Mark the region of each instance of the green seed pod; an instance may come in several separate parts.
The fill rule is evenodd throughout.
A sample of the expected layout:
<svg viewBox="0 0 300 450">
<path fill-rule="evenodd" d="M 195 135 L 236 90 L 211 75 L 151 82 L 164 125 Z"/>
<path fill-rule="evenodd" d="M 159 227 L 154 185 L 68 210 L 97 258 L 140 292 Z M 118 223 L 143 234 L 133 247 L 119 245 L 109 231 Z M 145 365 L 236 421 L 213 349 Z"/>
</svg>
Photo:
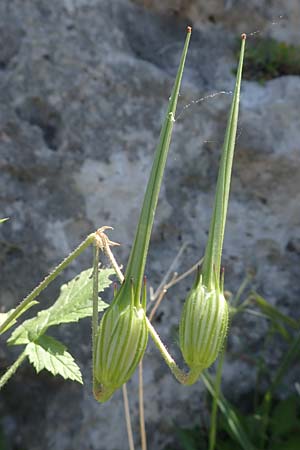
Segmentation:
<svg viewBox="0 0 300 450">
<path fill-rule="evenodd" d="M 143 356 L 147 345 L 148 335 L 145 312 L 142 306 L 135 306 L 132 300 L 125 308 L 120 306 L 119 302 L 114 302 L 104 314 L 99 326 L 96 340 L 94 376 L 98 384 L 97 389 L 97 400 L 101 402 L 107 401 L 113 394 L 120 387 L 129 380 Z"/>
<path fill-rule="evenodd" d="M 179 329 L 180 347 L 185 361 L 191 369 L 199 369 L 199 373 L 204 369 L 209 367 L 216 359 L 223 345 L 226 336 L 228 325 L 228 305 L 222 292 L 218 289 L 209 290 L 202 284 L 202 277 L 197 277 L 198 279 L 195 284 L 186 300 L 183 310 Z"/>
<path fill-rule="evenodd" d="M 242 35 L 241 49 L 236 81 L 231 108 L 226 130 L 224 144 L 219 169 L 213 214 L 210 225 L 209 234 L 203 261 L 202 274 L 198 272 L 196 281 L 188 296 L 183 309 L 179 330 L 181 351 L 186 362 L 192 370 L 197 373 L 208 367 L 215 361 L 222 346 L 227 333 L 229 312 L 227 303 L 223 294 L 224 290 L 224 271 L 220 281 L 219 277 L 221 264 L 222 251 L 230 189 L 231 175 L 237 129 L 241 80 L 246 36 Z"/>
</svg>

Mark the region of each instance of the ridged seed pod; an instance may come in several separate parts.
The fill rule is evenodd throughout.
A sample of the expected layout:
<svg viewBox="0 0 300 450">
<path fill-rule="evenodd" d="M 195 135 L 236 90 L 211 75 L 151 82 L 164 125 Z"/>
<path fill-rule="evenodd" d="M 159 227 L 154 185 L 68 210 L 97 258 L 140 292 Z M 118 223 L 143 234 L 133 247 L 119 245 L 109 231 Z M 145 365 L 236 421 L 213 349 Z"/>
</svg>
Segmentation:
<svg viewBox="0 0 300 450">
<path fill-rule="evenodd" d="M 218 290 L 213 290 L 209 291 L 202 283 L 200 278 L 199 283 L 192 289 L 185 303 L 183 310 L 179 329 L 180 347 L 185 361 L 191 369 L 199 368 L 199 372 L 204 369 L 209 367 L 216 359 L 223 345 L 226 336 L 228 325 L 228 306 L 223 293 Z"/>
<path fill-rule="evenodd" d="M 127 382 L 132 375 L 143 355 L 146 348 L 148 337 L 148 332 L 144 309 L 130 304 L 125 309 L 121 309 L 118 304 L 113 304 L 105 313 L 100 323 L 96 340 L 95 363 L 95 376 L 96 380 L 99 384 L 97 396 L 98 401 L 103 402 L 107 401 L 117 389 Z"/>
</svg>

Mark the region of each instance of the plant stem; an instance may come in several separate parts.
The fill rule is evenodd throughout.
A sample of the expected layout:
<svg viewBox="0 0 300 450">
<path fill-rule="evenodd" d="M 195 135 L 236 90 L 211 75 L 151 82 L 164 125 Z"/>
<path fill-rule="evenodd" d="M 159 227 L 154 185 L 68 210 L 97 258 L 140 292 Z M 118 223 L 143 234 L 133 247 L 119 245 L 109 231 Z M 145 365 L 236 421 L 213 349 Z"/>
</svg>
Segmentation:
<svg viewBox="0 0 300 450">
<path fill-rule="evenodd" d="M 239 287 L 237 292 L 233 299 L 231 301 L 231 306 L 236 307 L 238 307 L 240 299 L 246 288 L 250 282 L 253 278 L 254 277 L 249 274 L 247 274 L 245 278 Z"/>
<path fill-rule="evenodd" d="M 144 409 L 144 405 L 143 384 L 143 363 L 144 362 L 140 361 L 139 366 L 139 415 L 141 442 L 141 446 L 142 450 L 147 450 L 147 444 L 146 433 L 145 424 Z"/>
<path fill-rule="evenodd" d="M 115 271 L 117 276 L 119 279 L 119 280 L 121 284 L 124 280 L 124 276 L 110 248 L 109 242 L 110 242 L 107 238 L 104 233 L 102 233 L 102 237 L 104 234 L 104 239 L 102 239 L 104 252 L 105 252 L 112 266 Z"/>
<path fill-rule="evenodd" d="M 171 287 L 188 275 L 197 268 L 201 261 L 195 265 L 186 272 L 180 275 L 180 276 L 175 272 L 172 274 L 172 272 L 186 247 L 186 244 L 184 244 L 179 251 L 159 286 L 156 290 L 151 300 L 156 302 L 153 307 L 149 316 L 149 322 L 151 322 L 167 291 Z M 143 364 L 142 360 L 139 364 L 139 408 L 140 424 L 141 444 L 142 450 L 147 450 L 147 445 L 145 424 L 144 409 L 143 381 Z M 168 281 L 171 275 L 171 279 L 172 280 Z"/>
<path fill-rule="evenodd" d="M 128 439 L 129 448 L 130 450 L 134 450 L 134 445 L 132 428 L 131 423 L 130 413 L 129 406 L 127 390 L 127 387 L 125 383 L 122 387 L 123 397 L 124 408 L 125 414 L 126 424 Z"/>
<path fill-rule="evenodd" d="M 193 383 L 198 379 L 202 369 L 200 368 L 194 369 L 187 373 L 181 370 L 177 365 L 175 361 L 168 352 L 150 321 L 146 316 L 146 321 L 149 332 L 153 340 L 171 371 L 177 380 L 182 384 L 188 385 Z M 121 283 L 124 281 L 124 276 L 119 266 L 114 257 L 109 245 L 109 242 L 104 233 L 101 233 L 101 243 L 105 252 L 109 259 Z M 141 437 L 142 445 L 146 446 L 146 437 L 144 417 L 143 398 L 143 390 L 141 387 L 139 390 L 140 419 Z M 170 283 L 166 285 L 169 288 L 193 271 L 201 262 L 200 260 L 199 263 L 180 276 L 173 279 Z M 146 450 L 147 447 L 142 447 L 142 450 Z M 151 320 L 155 314 L 151 314 Z M 140 371 L 140 376 L 142 376 Z"/>
<path fill-rule="evenodd" d="M 190 385 L 196 382 L 200 375 L 202 371 L 202 367 L 194 368 L 187 373 L 180 369 L 162 342 L 159 336 L 154 328 L 150 322 L 148 318 L 146 318 L 147 327 L 150 334 L 155 344 L 159 350 L 166 363 L 177 380 L 182 384 L 186 385 Z"/>
<path fill-rule="evenodd" d="M 173 260 L 170 266 L 164 275 L 159 285 L 156 289 L 152 296 L 150 296 L 150 300 L 153 302 L 157 300 L 158 297 L 160 297 L 161 293 L 165 288 L 166 285 L 169 281 L 171 277 L 173 279 L 176 275 L 177 277 L 177 273 L 175 270 L 182 255 L 186 249 L 189 243 L 185 242 L 184 242 Z"/>
<path fill-rule="evenodd" d="M 209 450 L 214 450 L 215 448 L 216 437 L 217 425 L 217 409 L 221 383 L 223 365 L 225 352 L 224 348 L 219 357 L 216 374 L 214 392 L 212 406 L 211 418 L 210 423 L 209 446 Z"/>
<path fill-rule="evenodd" d="M 98 326 L 98 295 L 99 289 L 98 285 L 99 281 L 99 248 L 95 243 L 94 247 L 93 262 L 93 301 L 92 324 L 92 355 L 93 367 L 94 369 L 96 355 L 95 356 L 96 341 Z M 93 389 L 95 393 L 97 388 L 97 383 L 94 374 L 94 370 L 93 371 Z"/>
<path fill-rule="evenodd" d="M 241 449 L 246 450 L 257 450 L 257 448 L 250 442 L 247 434 L 241 424 L 238 417 L 235 412 L 233 408 L 230 404 L 224 397 L 220 391 L 217 401 L 219 408 L 223 415 L 228 425 L 231 432 L 239 444 Z M 215 394 L 215 388 L 211 378 L 208 372 L 206 370 L 200 374 L 205 386 L 213 398 Z"/>
<path fill-rule="evenodd" d="M 15 373 L 18 368 L 22 363 L 27 356 L 26 352 L 26 348 L 19 356 L 15 362 L 12 365 L 5 373 L 0 379 L 0 391 L 8 381 Z"/>
<path fill-rule="evenodd" d="M 281 382 L 287 370 L 293 359 L 297 359 L 296 358 L 300 351 L 300 331 L 290 346 L 281 363 L 277 370 L 271 385 L 269 389 L 270 394 L 273 394 L 277 387 Z"/>
<path fill-rule="evenodd" d="M 287 370 L 293 359 L 297 359 L 296 358 L 300 350 L 300 332 L 298 334 L 289 348 L 277 370 L 273 379 L 271 385 L 265 395 L 262 403 L 263 417 L 262 421 L 261 440 L 261 448 L 264 449 L 265 447 L 268 428 L 269 422 L 269 418 L 273 395 L 277 387 L 281 382 Z"/>
<path fill-rule="evenodd" d="M 30 303 L 51 283 L 59 274 L 93 242 L 95 237 L 95 233 L 92 233 L 71 253 L 31 292 L 17 307 L 1 325 L 0 328 L 0 334 L 3 333 L 14 320 L 14 319 L 22 314 L 22 311 L 25 310 L 29 303 Z"/>
<path fill-rule="evenodd" d="M 158 290 L 154 293 L 153 297 L 155 301 L 155 303 L 150 313 L 149 318 L 150 322 L 152 322 L 157 310 L 161 303 L 164 297 L 168 290 L 169 289 L 178 283 L 183 279 L 195 271 L 201 264 L 203 259 L 201 259 L 193 266 L 185 272 L 183 274 L 179 275 L 175 272 L 173 276 L 169 282 L 164 285 L 161 286 L 160 290 Z"/>
</svg>

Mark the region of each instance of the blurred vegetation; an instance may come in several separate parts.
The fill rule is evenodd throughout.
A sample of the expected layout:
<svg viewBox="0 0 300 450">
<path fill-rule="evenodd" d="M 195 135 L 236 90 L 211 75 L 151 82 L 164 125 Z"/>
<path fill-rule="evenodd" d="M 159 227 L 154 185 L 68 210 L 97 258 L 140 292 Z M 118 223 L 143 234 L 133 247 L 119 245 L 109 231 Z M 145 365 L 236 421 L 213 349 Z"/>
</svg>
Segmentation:
<svg viewBox="0 0 300 450">
<path fill-rule="evenodd" d="M 246 293 L 247 287 L 251 281 L 251 276 L 247 276 L 235 296 L 228 292 L 232 318 L 233 322 L 242 314 L 250 314 L 255 316 L 260 320 L 266 320 L 268 324 L 268 329 L 261 343 L 262 354 L 252 358 L 256 368 L 256 382 L 252 392 L 247 395 L 247 399 L 240 399 L 238 407 L 227 400 L 222 392 L 220 383 L 217 376 L 213 377 L 206 371 L 201 378 L 209 394 L 207 397 L 208 407 L 211 411 L 210 425 L 199 416 L 198 425 L 187 428 L 179 428 L 174 423 L 174 434 L 176 438 L 176 444 L 167 446 L 164 450 L 205 450 L 209 449 L 222 450 L 300 450 L 300 387 L 297 383 L 292 386 L 285 383 L 285 377 L 291 368 L 299 362 L 300 346 L 300 320 L 286 316 L 280 310 L 254 291 Z M 279 344 L 280 339 L 285 351 L 275 371 L 271 371 L 265 362 L 263 354 Z M 211 426 L 215 421 L 215 443 L 211 442 Z M 218 403 L 219 414 L 214 416 L 212 406 L 214 401 Z M 222 364 L 223 358 L 219 358 L 217 369 L 222 373 Z M 264 392 L 261 388 L 262 384 L 267 385 Z"/>
<path fill-rule="evenodd" d="M 257 81 L 261 83 L 280 76 L 287 75 L 300 75 L 300 46 L 293 45 L 278 41 L 272 38 L 258 38 L 249 42 L 245 56 L 243 74 L 243 79 Z"/>
<path fill-rule="evenodd" d="M 268 433 L 266 446 L 264 448 L 267 450 L 299 450 L 300 446 L 300 400 L 299 396 L 293 395 L 283 400 L 275 402 L 270 414 L 270 423 Z M 208 431 L 198 426 L 191 428 L 176 429 L 175 433 L 178 439 L 179 447 L 182 450 L 205 450 L 207 447 L 207 437 Z M 255 448 L 260 449 L 260 435 L 259 431 L 261 426 L 262 413 L 259 409 L 248 414 L 243 414 L 236 409 L 235 411 L 247 434 L 251 440 L 256 446 Z M 216 450 L 241 450 L 241 445 L 237 443 L 230 430 L 224 416 L 220 416 L 218 426 L 218 435 L 216 445 Z M 170 446 L 165 450 L 174 450 L 174 447 Z"/>
<path fill-rule="evenodd" d="M 0 426 L 0 450 L 7 450 L 7 447 L 5 439 L 1 425 Z"/>
</svg>

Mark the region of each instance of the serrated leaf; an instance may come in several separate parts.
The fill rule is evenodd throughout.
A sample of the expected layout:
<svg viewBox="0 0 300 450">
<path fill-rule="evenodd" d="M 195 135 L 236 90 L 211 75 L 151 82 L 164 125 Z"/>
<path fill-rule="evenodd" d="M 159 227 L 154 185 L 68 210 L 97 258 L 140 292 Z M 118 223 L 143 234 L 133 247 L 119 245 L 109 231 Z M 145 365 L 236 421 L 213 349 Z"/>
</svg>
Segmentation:
<svg viewBox="0 0 300 450">
<path fill-rule="evenodd" d="M 4 333 L 16 323 L 16 319 L 33 306 L 39 303 L 38 301 L 34 300 L 33 300 L 24 307 L 15 317 L 14 320 L 7 324 L 3 330 L 1 330 L 1 334 Z M 0 313 L 0 326 L 4 323 L 15 310 L 16 309 L 12 309 L 5 313 Z"/>
<path fill-rule="evenodd" d="M 61 287 L 60 294 L 55 303 L 49 308 L 38 313 L 37 316 L 24 322 L 14 331 L 8 341 L 9 345 L 17 345 L 26 344 L 32 341 L 36 341 L 41 335 L 45 333 L 50 326 L 58 325 L 64 323 L 76 322 L 81 319 L 92 315 L 92 268 L 82 272 L 69 282 Z M 111 284 L 110 276 L 114 273 L 113 269 L 104 269 L 99 271 L 99 293 Z M 102 312 L 108 305 L 99 298 L 98 310 Z"/>
<path fill-rule="evenodd" d="M 93 269 L 89 269 L 82 272 L 67 284 L 61 286 L 60 294 L 54 305 L 50 309 L 51 316 L 49 319 L 49 326 L 56 325 L 62 323 L 75 322 L 82 318 L 90 316 L 92 313 L 92 292 L 93 288 L 92 283 L 92 277 Z M 99 292 L 101 292 L 111 284 L 110 278 L 108 277 L 114 273 L 114 269 L 104 269 L 99 271 Z M 99 311 L 105 309 L 108 305 L 101 301 L 99 304 Z"/>
<path fill-rule="evenodd" d="M 79 367 L 75 362 L 71 354 L 66 351 L 66 347 L 61 343 L 55 339 L 47 335 L 43 335 L 35 342 L 31 342 L 26 346 L 25 350 L 30 362 L 35 368 L 38 374 L 41 370 L 45 369 L 54 375 L 60 375 L 65 379 L 69 379 L 83 384 L 81 372 Z"/>
</svg>

